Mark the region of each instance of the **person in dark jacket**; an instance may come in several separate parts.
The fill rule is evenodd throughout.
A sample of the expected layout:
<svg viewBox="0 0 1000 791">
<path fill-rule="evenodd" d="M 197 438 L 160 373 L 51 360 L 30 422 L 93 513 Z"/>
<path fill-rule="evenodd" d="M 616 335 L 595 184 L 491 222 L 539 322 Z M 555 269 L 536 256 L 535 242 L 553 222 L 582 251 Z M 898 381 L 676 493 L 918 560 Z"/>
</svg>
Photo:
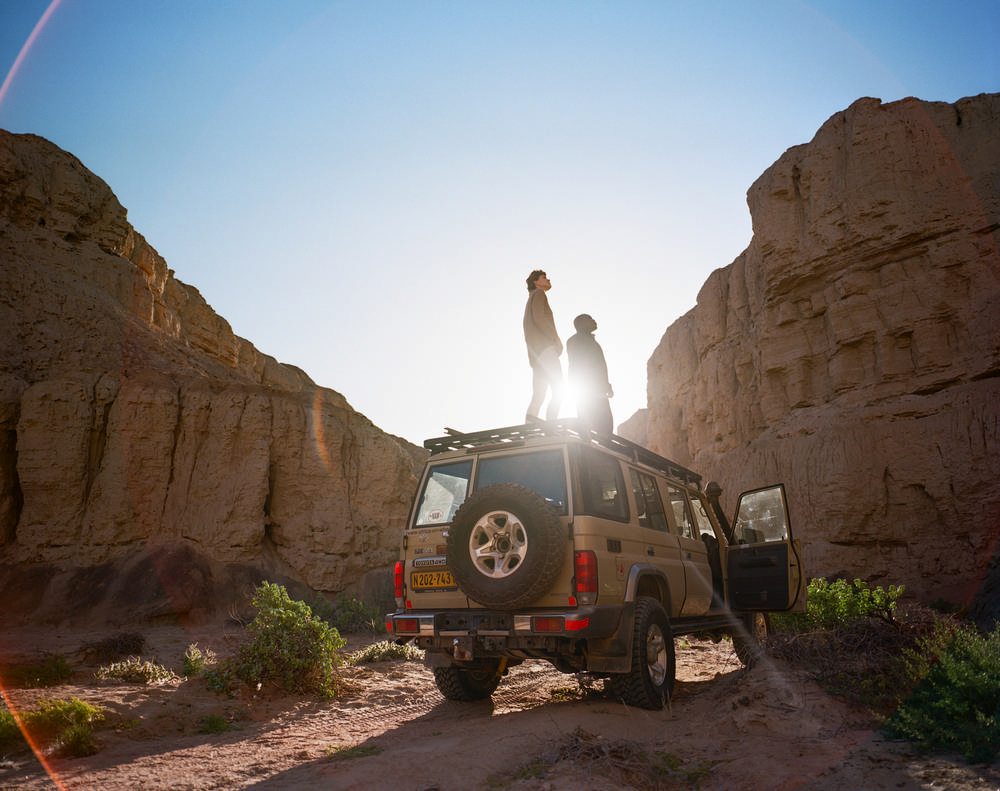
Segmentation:
<svg viewBox="0 0 1000 791">
<path fill-rule="evenodd" d="M 578 416 L 589 430 L 606 435 L 613 434 L 613 418 L 608 399 L 613 396 L 613 390 L 608 380 L 608 371 L 603 350 L 592 334 L 597 328 L 597 322 L 588 314 L 581 314 L 574 319 L 574 326 L 577 332 L 567 340 L 566 349 L 568 358 L 569 378 L 575 394 Z"/>
</svg>

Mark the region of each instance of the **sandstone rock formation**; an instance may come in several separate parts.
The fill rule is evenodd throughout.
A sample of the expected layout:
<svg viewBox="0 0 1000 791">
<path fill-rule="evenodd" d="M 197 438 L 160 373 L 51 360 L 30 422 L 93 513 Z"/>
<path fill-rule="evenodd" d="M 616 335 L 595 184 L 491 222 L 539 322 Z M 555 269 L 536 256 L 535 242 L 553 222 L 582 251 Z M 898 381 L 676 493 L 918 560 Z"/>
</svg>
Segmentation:
<svg viewBox="0 0 1000 791">
<path fill-rule="evenodd" d="M 23 607 L 58 606 L 57 588 L 72 589 L 82 568 L 105 568 L 105 584 L 124 568 L 170 568 L 159 588 L 180 612 L 206 609 L 191 592 L 226 595 L 222 581 L 281 574 L 319 591 L 334 592 L 361 586 L 366 573 L 393 563 L 422 451 L 379 430 L 337 393 L 314 384 L 301 370 L 277 362 L 237 336 L 193 288 L 177 280 L 157 252 L 127 222 L 126 213 L 107 185 L 69 154 L 38 137 L 0 132 L 0 560 L 0 583 L 9 592 L 35 591 Z M 46 570 L 32 585 L 23 585 L 28 568 Z M 128 603 L 128 589 L 108 592 Z"/>
<path fill-rule="evenodd" d="M 648 414 L 645 429 L 651 447 L 720 481 L 732 501 L 740 490 L 777 480 L 785 481 L 809 576 L 849 575 L 881 584 L 903 583 L 920 598 L 970 604 L 980 616 L 1000 617 L 1000 572 L 996 566 L 1000 511 L 1000 95 L 992 93 L 945 104 L 909 99 L 889 104 L 863 98 L 825 123 L 810 143 L 789 149 L 747 192 L 754 227 L 751 244 L 732 264 L 713 273 L 700 291 L 696 307 L 669 327 L 648 363 Z"/>
</svg>

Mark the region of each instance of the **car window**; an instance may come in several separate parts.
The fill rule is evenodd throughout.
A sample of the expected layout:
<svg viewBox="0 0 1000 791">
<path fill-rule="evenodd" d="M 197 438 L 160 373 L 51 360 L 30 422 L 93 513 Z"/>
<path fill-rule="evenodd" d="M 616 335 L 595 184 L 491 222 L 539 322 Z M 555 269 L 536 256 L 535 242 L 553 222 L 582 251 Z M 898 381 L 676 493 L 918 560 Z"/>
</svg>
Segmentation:
<svg viewBox="0 0 1000 791">
<path fill-rule="evenodd" d="M 417 526 L 450 522 L 456 511 L 466 498 L 472 464 L 471 460 L 439 465 L 430 470 L 420 498 L 416 522 Z"/>
<path fill-rule="evenodd" d="M 586 514 L 622 521 L 628 521 L 628 507 L 624 478 L 620 463 L 612 457 L 593 452 L 584 452 L 581 457 L 581 487 L 583 499 L 583 510 Z"/>
<path fill-rule="evenodd" d="M 707 535 L 715 539 L 715 532 L 704 501 L 695 496 L 691 496 L 690 499 L 698 531 L 701 536 Z"/>
<path fill-rule="evenodd" d="M 738 506 L 738 512 L 734 527 L 734 543 L 754 543 L 772 541 L 784 541 L 789 539 L 788 515 L 781 485 L 741 495 Z"/>
<path fill-rule="evenodd" d="M 477 489 L 496 483 L 516 483 L 537 491 L 552 505 L 562 513 L 566 512 L 567 503 L 566 490 L 566 477 L 563 450 L 558 449 L 538 452 L 480 458 L 477 474 Z"/>
<path fill-rule="evenodd" d="M 667 522 L 661 498 L 654 477 L 630 467 L 629 471 L 636 508 L 640 511 L 637 515 L 637 521 L 641 526 L 661 531 L 667 531 Z"/>
<path fill-rule="evenodd" d="M 697 537 L 695 526 L 686 494 L 684 490 L 669 484 L 667 486 L 668 494 L 675 520 L 681 535 L 689 538 L 696 539 Z"/>
</svg>

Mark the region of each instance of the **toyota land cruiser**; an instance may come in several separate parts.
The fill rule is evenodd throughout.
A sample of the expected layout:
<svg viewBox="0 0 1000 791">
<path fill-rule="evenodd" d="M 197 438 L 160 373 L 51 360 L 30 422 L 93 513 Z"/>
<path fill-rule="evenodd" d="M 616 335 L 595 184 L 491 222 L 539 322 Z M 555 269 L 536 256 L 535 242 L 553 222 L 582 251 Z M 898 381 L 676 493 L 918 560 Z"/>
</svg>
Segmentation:
<svg viewBox="0 0 1000 791">
<path fill-rule="evenodd" d="M 783 484 L 741 494 L 732 523 L 723 513 L 717 484 L 702 490 L 700 475 L 621 437 L 592 435 L 569 421 L 556 424 L 525 425 L 471 433 L 451 432 L 423 443 L 431 453 L 423 471 L 395 569 L 396 611 L 387 615 L 387 630 L 399 642 L 412 642 L 423 650 L 441 693 L 452 700 L 476 700 L 492 695 L 508 667 L 533 657 L 548 660 L 564 673 L 590 672 L 604 677 L 612 692 L 632 706 L 660 709 L 672 693 L 675 674 L 674 637 L 685 634 L 732 635 L 738 658 L 747 663 L 754 653 L 763 612 L 805 609 L 805 580 L 797 542 L 792 538 Z"/>
</svg>

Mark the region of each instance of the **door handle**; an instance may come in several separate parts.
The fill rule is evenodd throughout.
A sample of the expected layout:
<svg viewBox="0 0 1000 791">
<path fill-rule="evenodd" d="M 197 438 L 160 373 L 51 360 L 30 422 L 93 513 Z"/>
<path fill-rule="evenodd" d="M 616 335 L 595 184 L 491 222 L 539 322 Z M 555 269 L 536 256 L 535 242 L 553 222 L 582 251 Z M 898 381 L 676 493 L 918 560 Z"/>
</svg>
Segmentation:
<svg viewBox="0 0 1000 791">
<path fill-rule="evenodd" d="M 647 555 L 650 556 L 655 556 L 655 550 L 653 546 L 647 546 Z"/>
</svg>

